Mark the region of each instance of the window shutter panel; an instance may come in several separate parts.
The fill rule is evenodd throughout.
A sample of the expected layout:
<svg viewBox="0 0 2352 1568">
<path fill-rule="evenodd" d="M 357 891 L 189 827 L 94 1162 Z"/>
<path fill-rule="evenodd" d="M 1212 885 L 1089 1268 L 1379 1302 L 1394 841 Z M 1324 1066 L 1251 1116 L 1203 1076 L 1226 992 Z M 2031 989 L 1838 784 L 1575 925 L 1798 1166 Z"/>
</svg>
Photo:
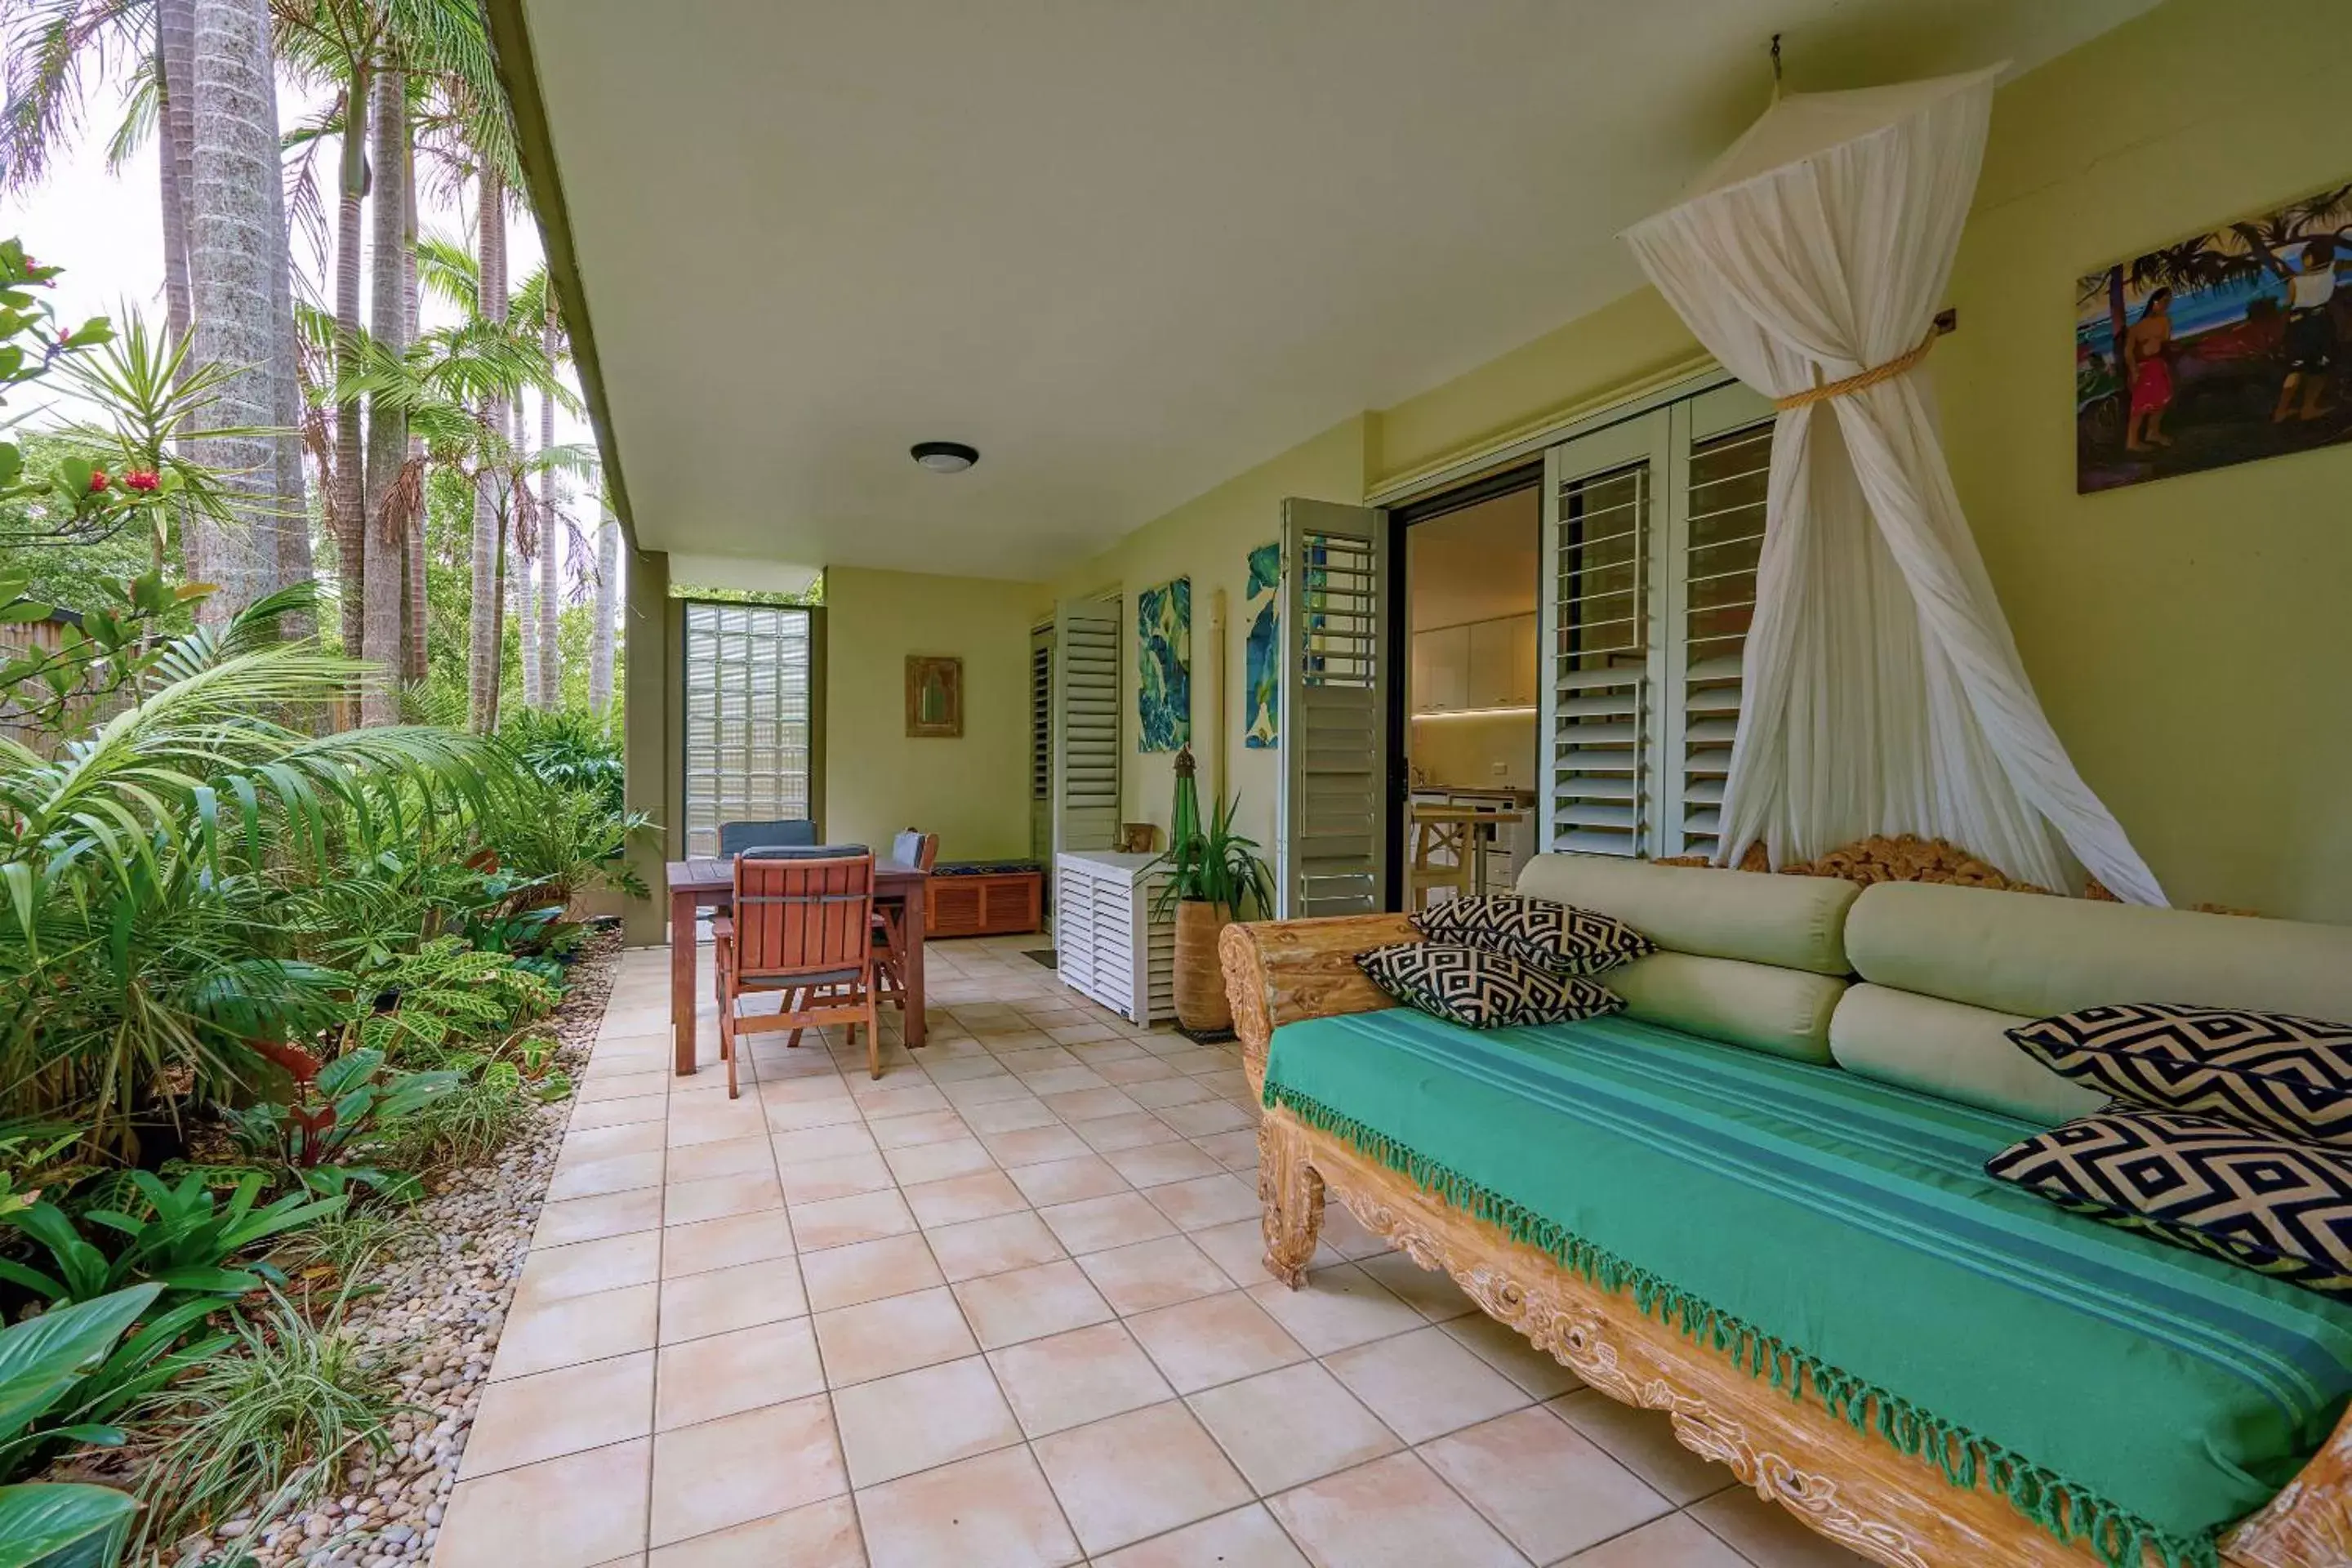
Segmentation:
<svg viewBox="0 0 2352 1568">
<path fill-rule="evenodd" d="M 1650 540 L 1656 464 L 1648 455 L 1593 473 L 1565 474 L 1556 454 L 1548 469 L 1544 542 L 1543 673 L 1539 721 L 1548 773 L 1538 808 L 1547 849 L 1634 856 L 1647 851 L 1650 750 L 1654 742 L 1654 675 L 1651 650 Z"/>
<path fill-rule="evenodd" d="M 1121 813 L 1119 737 L 1121 614 L 1117 600 L 1068 601 L 1057 607 L 1053 652 L 1054 687 L 1059 699 L 1054 731 L 1054 851 L 1108 849 L 1114 845 Z"/>
<path fill-rule="evenodd" d="M 1387 858 L 1387 514 L 1373 509 L 1287 498 L 1282 508 L 1282 780 L 1277 809 L 1277 913 L 1283 919 L 1378 911 L 1385 905 Z"/>
<path fill-rule="evenodd" d="M 1718 847 L 1724 789 L 1742 699 L 1742 655 L 1756 601 L 1757 570 L 1764 531 L 1771 423 L 1767 421 L 1694 442 L 1689 452 L 1685 541 L 1681 563 L 1684 606 L 1680 630 L 1683 712 L 1675 769 L 1680 780 L 1681 816 L 1678 853 L 1714 855 Z"/>
</svg>

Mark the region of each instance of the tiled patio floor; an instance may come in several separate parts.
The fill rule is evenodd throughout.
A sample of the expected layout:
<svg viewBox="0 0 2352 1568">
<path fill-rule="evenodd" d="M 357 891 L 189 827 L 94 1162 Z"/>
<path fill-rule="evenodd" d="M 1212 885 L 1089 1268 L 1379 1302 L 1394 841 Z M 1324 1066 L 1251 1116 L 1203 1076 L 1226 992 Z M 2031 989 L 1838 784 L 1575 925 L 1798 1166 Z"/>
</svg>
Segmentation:
<svg viewBox="0 0 2352 1568">
<path fill-rule="evenodd" d="M 1821 1568 L 1854 1563 L 1679 1447 L 1659 1416 L 1620 1408 L 1484 1317 L 1448 1282 L 1381 1248 L 1333 1204 L 1310 1288 L 1292 1294 L 1263 1274 L 1254 1182 L 1255 1115 L 1234 1051 L 1135 1029 L 1070 994 L 1019 951 L 1038 939 L 933 946 L 930 1042 L 915 1058 L 893 1043 L 877 1082 L 857 1053 L 755 1036 L 742 1099 L 728 1100 L 709 1016 L 698 1076 L 668 1071 L 666 953 L 627 952 L 437 1543 L 436 1568 L 1034 1568 L 1088 1562 L 1120 1568 L 1384 1568 L 1556 1564 L 1591 1568 Z"/>
</svg>

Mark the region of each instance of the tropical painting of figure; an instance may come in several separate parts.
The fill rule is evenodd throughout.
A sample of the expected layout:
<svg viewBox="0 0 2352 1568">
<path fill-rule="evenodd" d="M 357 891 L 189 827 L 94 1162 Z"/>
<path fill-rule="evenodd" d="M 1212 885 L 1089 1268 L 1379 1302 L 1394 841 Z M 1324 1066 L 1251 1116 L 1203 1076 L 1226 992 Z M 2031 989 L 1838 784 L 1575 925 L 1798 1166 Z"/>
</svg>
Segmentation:
<svg viewBox="0 0 2352 1568">
<path fill-rule="evenodd" d="M 1189 743 L 1191 736 L 1190 688 L 1189 682 L 1191 610 L 1189 578 L 1181 577 L 1137 594 L 1139 752 L 1175 752 Z"/>
<path fill-rule="evenodd" d="M 2079 281 L 2076 338 L 2078 491 L 2086 492 L 2310 449 L 2352 438 L 2352 398 L 2347 395 L 2345 355 L 2352 349 L 2352 184 L 2346 184 L 2087 274 Z"/>
<path fill-rule="evenodd" d="M 1245 669 L 1246 684 L 1244 748 L 1273 749 L 1279 745 L 1279 622 L 1280 543 L 1270 542 L 1250 551 L 1247 557 Z"/>
</svg>

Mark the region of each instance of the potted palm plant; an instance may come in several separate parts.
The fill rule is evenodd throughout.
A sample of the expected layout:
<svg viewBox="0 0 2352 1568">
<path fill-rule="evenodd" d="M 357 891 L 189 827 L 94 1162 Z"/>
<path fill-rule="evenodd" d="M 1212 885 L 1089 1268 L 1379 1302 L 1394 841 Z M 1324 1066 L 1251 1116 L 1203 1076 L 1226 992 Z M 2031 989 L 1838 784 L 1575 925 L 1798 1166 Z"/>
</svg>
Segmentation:
<svg viewBox="0 0 2352 1568">
<path fill-rule="evenodd" d="M 1198 1036 L 1230 1031 L 1233 1018 L 1219 967 L 1218 942 L 1223 927 L 1244 914 L 1253 903 L 1261 912 L 1272 908 L 1272 879 L 1255 841 L 1235 831 L 1234 822 L 1238 798 L 1219 798 L 1206 829 L 1202 826 L 1193 761 L 1188 747 L 1177 753 L 1175 796 L 1168 850 L 1153 864 L 1166 867 L 1169 874 L 1159 893 L 1155 911 L 1163 920 L 1172 907 L 1174 917 L 1174 1003 L 1178 1019 L 1186 1031 Z"/>
</svg>

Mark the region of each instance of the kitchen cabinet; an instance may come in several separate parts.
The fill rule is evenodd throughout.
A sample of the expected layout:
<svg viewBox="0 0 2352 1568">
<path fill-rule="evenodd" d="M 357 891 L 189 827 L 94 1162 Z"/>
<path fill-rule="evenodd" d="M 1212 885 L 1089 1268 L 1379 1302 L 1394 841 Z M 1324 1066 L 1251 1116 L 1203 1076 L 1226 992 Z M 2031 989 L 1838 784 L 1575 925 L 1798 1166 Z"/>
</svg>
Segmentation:
<svg viewBox="0 0 2352 1568">
<path fill-rule="evenodd" d="M 1498 708 L 1534 706 L 1537 700 L 1537 616 L 1528 614 L 1414 633 L 1412 641 L 1412 712 L 1423 714 Z"/>
<path fill-rule="evenodd" d="M 1471 705 L 1472 626 L 1459 626 L 1416 633 L 1412 639 L 1413 668 L 1413 711 L 1425 713 L 1459 710 Z"/>
</svg>

